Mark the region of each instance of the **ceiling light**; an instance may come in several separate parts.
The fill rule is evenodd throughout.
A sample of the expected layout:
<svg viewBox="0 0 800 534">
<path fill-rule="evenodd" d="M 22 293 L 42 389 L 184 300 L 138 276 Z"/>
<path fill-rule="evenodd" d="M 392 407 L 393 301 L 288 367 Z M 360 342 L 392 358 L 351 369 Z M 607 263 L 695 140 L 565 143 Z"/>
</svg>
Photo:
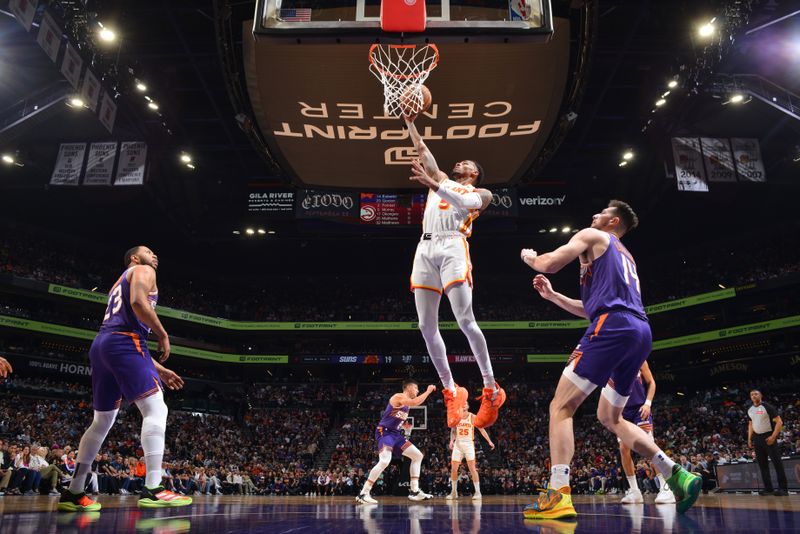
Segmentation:
<svg viewBox="0 0 800 534">
<path fill-rule="evenodd" d="M 275 233 L 277 232 L 273 230 L 269 230 L 268 233 L 268 234 L 273 235 L 277 234 Z"/>
<path fill-rule="evenodd" d="M 572 230 L 572 232 L 573 234 L 578 232 L 580 230 L 576 228 Z"/>
<path fill-rule="evenodd" d="M 16 159 L 12 156 L 8 154 L 3 154 L 2 157 L 2 161 L 8 164 L 14 164 Z"/>
<path fill-rule="evenodd" d="M 260 228 L 257 230 L 258 234 L 262 235 L 266 234 L 266 231 L 264 229 Z"/>
<path fill-rule="evenodd" d="M 82 99 L 78 97 L 73 97 L 66 101 L 68 106 L 78 108 L 86 107 L 84 102 L 83 99 Z"/>
<path fill-rule="evenodd" d="M 188 153 L 184 152 L 182 152 L 180 156 L 180 160 L 184 163 L 190 163 L 192 162 L 192 158 L 191 157 Z"/>
<path fill-rule="evenodd" d="M 545 233 L 548 231 L 545 229 L 540 229 L 539 231 L 540 235 L 541 233 Z"/>
<path fill-rule="evenodd" d="M 149 102 L 148 105 L 149 108 L 153 110 L 158 110 L 159 108 L 159 106 L 154 102 Z"/>
<path fill-rule="evenodd" d="M 741 103 L 744 99 L 744 95 L 743 95 L 739 93 L 732 95 L 730 98 L 730 102 L 733 103 Z"/>
<path fill-rule="evenodd" d="M 549 232 L 552 233 L 553 233 L 557 232 L 557 228 L 555 227 L 551 227 L 553 228 L 550 228 Z"/>
<path fill-rule="evenodd" d="M 624 152 L 622 157 L 623 157 L 624 160 L 629 160 L 633 159 L 634 155 L 633 151 L 632 150 L 628 150 Z"/>
<path fill-rule="evenodd" d="M 668 84 L 668 88 L 673 89 L 677 87 L 678 85 L 678 81 L 676 80 L 671 80 Z"/>
<path fill-rule="evenodd" d="M 571 230 L 572 229 L 568 226 L 566 226 L 561 229 L 562 233 L 569 233 Z"/>
<path fill-rule="evenodd" d="M 146 101 L 151 102 L 153 102 L 152 98 L 147 95 L 144 96 L 144 97 Z"/>
<path fill-rule="evenodd" d="M 192 170 L 196 169 L 196 166 L 192 163 L 188 163 L 187 162 L 186 167 Z"/>
<path fill-rule="evenodd" d="M 661 97 L 664 98 L 670 94 L 670 91 L 668 90 L 662 94 Z"/>
<path fill-rule="evenodd" d="M 232 234 L 233 233 L 235 235 L 239 235 L 242 233 L 238 230 L 233 230 Z"/>
<path fill-rule="evenodd" d="M 145 92 L 147 90 L 147 86 L 143 83 L 141 82 L 137 82 L 136 87 L 137 90 L 141 92 Z"/>
<path fill-rule="evenodd" d="M 720 287 L 722 289 L 726 289 L 726 286 L 720 283 L 719 285 L 718 283 L 718 287 Z"/>
<path fill-rule="evenodd" d="M 663 98 L 660 99 L 655 102 L 655 104 L 658 108 L 659 107 L 663 106 L 666 102 L 667 101 Z"/>
<path fill-rule="evenodd" d="M 704 38 L 709 37 L 714 34 L 716 28 L 714 24 L 716 18 L 713 18 L 712 20 L 705 24 L 701 26 L 698 30 L 699 35 Z"/>
<path fill-rule="evenodd" d="M 250 228 L 247 228 L 245 231 L 247 235 L 251 235 L 255 234 L 255 233 L 254 229 Z"/>
<path fill-rule="evenodd" d="M 116 33 L 112 30 L 108 28 L 102 27 L 98 34 L 101 40 L 108 42 L 112 42 L 116 40 Z"/>
<path fill-rule="evenodd" d="M 621 167 L 623 167 L 627 165 L 628 163 L 629 162 L 624 160 L 620 162 L 619 162 L 618 166 Z"/>
</svg>

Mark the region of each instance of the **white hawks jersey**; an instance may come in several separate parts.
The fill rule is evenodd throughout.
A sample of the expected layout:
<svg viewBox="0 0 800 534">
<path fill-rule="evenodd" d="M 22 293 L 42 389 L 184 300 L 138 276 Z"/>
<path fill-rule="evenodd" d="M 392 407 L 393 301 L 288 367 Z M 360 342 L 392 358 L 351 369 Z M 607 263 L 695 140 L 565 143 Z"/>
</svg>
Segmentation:
<svg viewBox="0 0 800 534">
<path fill-rule="evenodd" d="M 446 201 L 430 190 L 426 202 L 423 223 L 423 233 L 460 232 L 467 238 L 472 234 L 472 223 L 480 215 L 480 209 L 457 208 Z M 470 185 L 459 185 L 451 190 L 463 194 L 474 192 L 475 188 Z"/>
</svg>

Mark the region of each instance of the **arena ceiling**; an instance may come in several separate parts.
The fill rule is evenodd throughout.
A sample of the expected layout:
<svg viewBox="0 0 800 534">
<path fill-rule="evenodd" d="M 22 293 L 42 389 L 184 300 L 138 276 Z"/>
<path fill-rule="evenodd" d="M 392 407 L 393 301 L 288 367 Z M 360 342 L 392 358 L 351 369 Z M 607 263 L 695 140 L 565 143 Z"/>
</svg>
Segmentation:
<svg viewBox="0 0 800 534">
<path fill-rule="evenodd" d="M 659 221 L 678 210 L 686 217 L 708 218 L 710 229 L 717 218 L 707 215 L 754 205 L 767 218 L 797 190 L 798 165 L 790 160 L 793 146 L 800 143 L 800 122 L 759 101 L 737 108 L 726 106 L 704 86 L 679 90 L 657 114 L 650 112 L 669 80 L 691 71 L 704 46 L 695 36 L 697 25 L 730 4 L 726 1 L 599 0 L 594 11 L 596 27 L 589 70 L 572 128 L 545 167 L 522 175 L 521 183 L 551 183 L 580 198 L 562 217 L 578 224 L 607 197 L 625 197 Z M 26 161 L 24 169 L 0 169 L 4 216 L 46 224 L 59 221 L 85 233 L 102 231 L 100 222 L 138 205 L 146 211 L 153 232 L 168 225 L 169 235 L 202 240 L 231 239 L 231 229 L 242 225 L 247 184 L 288 185 L 292 179 L 247 138 L 235 116 L 249 104 L 241 101 L 230 72 L 221 60 L 226 24 L 241 51 L 241 23 L 253 17 L 254 2 L 140 0 L 136 2 L 88 2 L 101 18 L 117 27 L 122 39 L 119 46 L 98 60 L 131 68 L 136 77 L 147 81 L 149 93 L 158 102 L 160 117 L 149 112 L 139 94 L 120 86 L 122 95 L 116 137 L 120 140 L 142 139 L 148 141 L 153 159 L 151 180 L 142 189 L 121 191 L 56 191 L 46 186 L 59 142 L 103 139 L 105 132 L 94 117 L 79 117 L 66 106 L 43 115 L 40 121 L 12 139 L 3 139 L 3 151 L 13 146 Z M 671 135 L 759 136 L 768 168 L 769 183 L 757 192 L 748 187 L 705 196 L 677 194 L 674 180 L 664 176 Z M 798 53 L 788 54 L 782 47 L 800 46 L 799 16 L 792 17 L 735 41 L 714 73 L 756 73 L 797 92 Z M 4 110 L 34 93 L 51 89 L 61 76 L 30 37 L 7 13 L 0 15 L 0 99 Z M 791 13 L 791 1 L 742 2 L 752 7 L 750 29 Z M 274 222 L 283 235 L 313 234 L 317 230 L 291 222 Z M 197 168 L 190 172 L 176 159 L 181 151 L 191 152 Z M 629 148 L 636 152 L 632 164 L 620 169 L 621 154 Z M 360 229 L 338 229 L 358 236 Z M 769 52 L 763 52 L 763 40 L 770 42 Z M 69 222 L 64 223 L 63 207 L 67 207 Z"/>
</svg>

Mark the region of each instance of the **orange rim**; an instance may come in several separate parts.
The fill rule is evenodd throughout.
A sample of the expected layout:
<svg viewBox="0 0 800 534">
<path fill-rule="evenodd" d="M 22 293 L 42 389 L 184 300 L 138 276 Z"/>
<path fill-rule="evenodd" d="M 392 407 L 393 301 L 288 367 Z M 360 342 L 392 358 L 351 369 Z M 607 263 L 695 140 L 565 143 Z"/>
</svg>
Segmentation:
<svg viewBox="0 0 800 534">
<path fill-rule="evenodd" d="M 374 44 L 370 46 L 369 53 L 369 60 L 373 67 L 382 75 L 398 79 L 415 79 L 431 72 L 438 65 L 439 57 L 438 47 L 434 44 L 430 44 L 424 45 L 434 50 L 434 58 L 430 67 L 418 73 L 410 75 L 406 75 L 394 73 L 385 70 L 378 64 L 375 61 L 373 52 L 377 48 L 385 46 L 390 49 L 412 49 L 417 48 L 417 45 L 386 45 Z"/>
</svg>

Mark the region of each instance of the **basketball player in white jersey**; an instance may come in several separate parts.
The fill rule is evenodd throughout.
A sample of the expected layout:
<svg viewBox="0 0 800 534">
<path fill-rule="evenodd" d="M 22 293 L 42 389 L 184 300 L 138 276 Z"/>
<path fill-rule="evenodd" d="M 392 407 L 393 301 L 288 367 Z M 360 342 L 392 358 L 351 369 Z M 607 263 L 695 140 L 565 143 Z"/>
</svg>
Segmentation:
<svg viewBox="0 0 800 534">
<path fill-rule="evenodd" d="M 476 459 L 474 443 L 474 419 L 475 415 L 469 412 L 468 405 L 464 404 L 461 410 L 461 419 L 456 427 L 452 427 L 449 447 L 452 451 L 451 466 L 451 493 L 447 496 L 447 500 L 458 499 L 457 483 L 459 470 L 462 460 L 466 460 L 475 490 L 472 500 L 482 500 L 479 477 L 476 466 Z M 484 428 L 477 428 L 493 451 L 495 446 Z"/>
<path fill-rule="evenodd" d="M 438 312 L 442 293 L 447 295 L 459 327 L 466 336 L 481 371 L 484 385 L 481 406 L 473 424 L 480 429 L 490 426 L 496 421 L 499 409 L 506 400 L 505 392 L 496 384 L 485 338 L 475 319 L 472 307 L 472 268 L 467 240 L 472 231 L 472 223 L 491 202 L 492 194 L 488 190 L 475 187 L 483 177 L 483 170 L 475 161 L 467 160 L 456 163 L 451 173 L 452 180 L 438 168 L 436 161 L 413 123 L 414 117 L 406 117 L 405 121 L 419 158 L 413 163 L 411 179 L 429 188 L 423 222 L 423 234 L 416 251 L 411 278 L 411 289 L 414 293 L 420 329 L 432 360 L 444 387 L 443 392 L 447 409 L 447 424 L 452 429 L 460 420 L 460 411 L 467 399 L 467 389 L 455 386 L 447 358 L 445 345 L 438 328 Z"/>
</svg>

